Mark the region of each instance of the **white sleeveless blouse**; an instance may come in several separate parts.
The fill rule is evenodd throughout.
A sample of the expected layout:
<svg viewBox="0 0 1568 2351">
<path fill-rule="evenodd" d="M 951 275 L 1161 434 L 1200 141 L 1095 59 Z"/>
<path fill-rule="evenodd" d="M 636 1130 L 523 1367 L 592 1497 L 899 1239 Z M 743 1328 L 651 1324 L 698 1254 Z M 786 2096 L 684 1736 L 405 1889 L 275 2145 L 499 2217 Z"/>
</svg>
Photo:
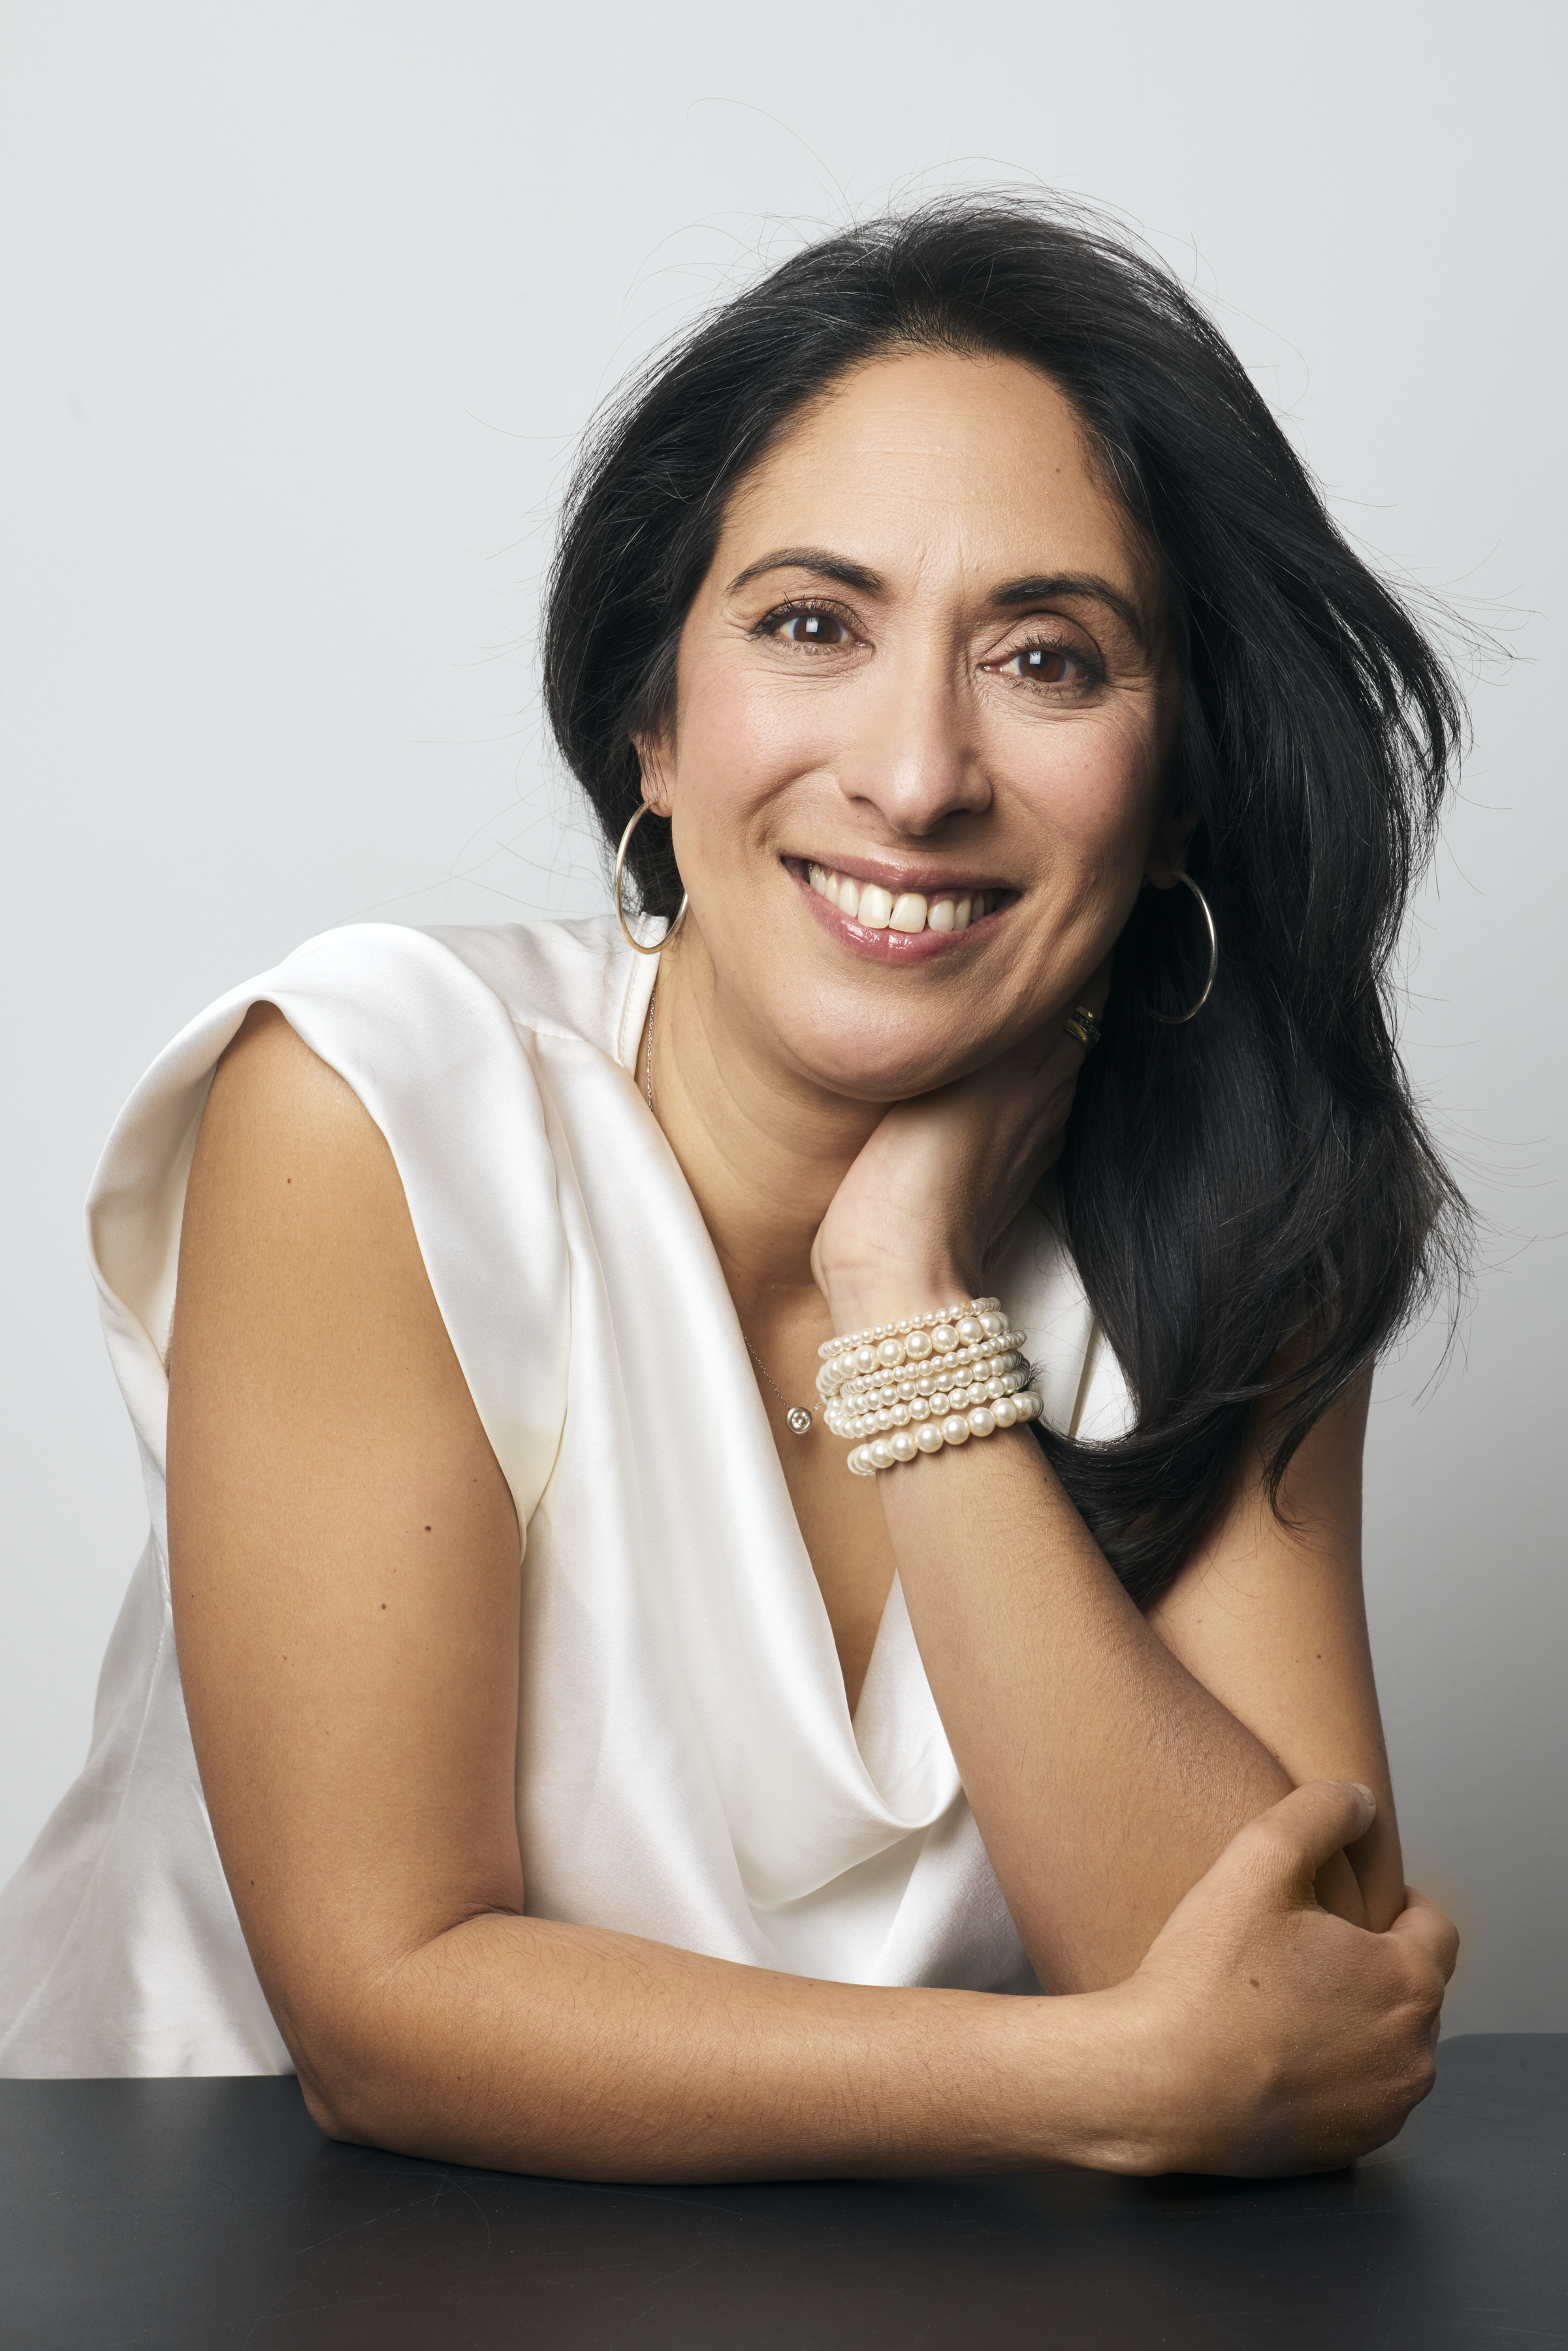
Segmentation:
<svg viewBox="0 0 1568 2351">
<path fill-rule="evenodd" d="M 209 1008 L 152 1065 L 110 1136 L 89 1200 L 89 1239 L 109 1347 L 140 1443 L 152 1526 L 103 1664 L 89 1762 L 0 1900 L 0 2075 L 269 2074 L 290 2068 L 240 1932 L 207 1816 L 183 1706 L 170 1610 L 164 1479 L 167 1348 L 185 1182 L 212 1073 L 252 1003 L 267 999 L 353 1089 L 390 1143 L 436 1300 L 525 1531 L 517 1813 L 528 1913 L 633 1933 L 739 1961 L 857 1982 L 1025 1991 L 1034 1980 L 967 1804 L 895 1581 L 852 1721 L 825 1613 L 723 1277 L 696 1205 L 636 1082 L 635 1060 L 656 964 L 627 951 L 612 920 L 425 932 L 378 924 L 329 932 Z M 1091 1318 L 1070 1261 L 1045 1223 L 1030 1215 L 996 1282 L 1039 1361 L 1048 1417 L 1093 1435 L 1125 1424 L 1126 1393 L 1108 1348 L 1090 1348 Z"/>
</svg>

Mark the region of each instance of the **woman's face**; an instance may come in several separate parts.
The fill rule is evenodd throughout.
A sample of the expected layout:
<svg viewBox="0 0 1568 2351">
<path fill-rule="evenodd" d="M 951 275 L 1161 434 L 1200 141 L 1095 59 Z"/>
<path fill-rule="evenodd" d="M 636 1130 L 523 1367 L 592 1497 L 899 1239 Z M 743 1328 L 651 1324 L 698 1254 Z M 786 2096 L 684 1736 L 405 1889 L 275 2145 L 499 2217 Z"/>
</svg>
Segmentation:
<svg viewBox="0 0 1568 2351">
<path fill-rule="evenodd" d="M 665 740 L 643 747 L 646 792 L 674 823 L 674 846 L 693 911 L 681 955 L 706 960 L 727 1024 L 797 1073 L 861 1100 L 896 1100 L 967 1072 L 1062 1013 L 1116 940 L 1146 870 L 1166 882 L 1183 833 L 1163 816 L 1163 767 L 1175 712 L 1157 587 L 1131 525 L 1098 478 L 1073 409 L 1045 377 L 1009 359 L 900 353 L 859 366 L 818 402 L 738 490 L 680 641 L 675 718 Z"/>
</svg>

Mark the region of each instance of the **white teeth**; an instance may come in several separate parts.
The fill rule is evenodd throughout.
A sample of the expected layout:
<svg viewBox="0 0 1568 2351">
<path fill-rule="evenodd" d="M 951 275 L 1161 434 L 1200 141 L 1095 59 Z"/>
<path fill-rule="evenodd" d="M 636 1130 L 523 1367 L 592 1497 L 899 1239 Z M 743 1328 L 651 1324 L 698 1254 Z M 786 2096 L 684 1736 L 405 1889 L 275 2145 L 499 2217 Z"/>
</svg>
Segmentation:
<svg viewBox="0 0 1568 2351">
<path fill-rule="evenodd" d="M 890 929 L 911 936 L 927 929 L 942 934 L 963 930 L 990 912 L 997 893 L 971 892 L 956 899 L 946 896 L 932 898 L 921 893 L 906 892 L 895 895 L 873 882 L 862 884 L 851 877 L 814 862 L 807 862 L 806 873 L 810 888 L 851 919 L 872 930 Z"/>
</svg>

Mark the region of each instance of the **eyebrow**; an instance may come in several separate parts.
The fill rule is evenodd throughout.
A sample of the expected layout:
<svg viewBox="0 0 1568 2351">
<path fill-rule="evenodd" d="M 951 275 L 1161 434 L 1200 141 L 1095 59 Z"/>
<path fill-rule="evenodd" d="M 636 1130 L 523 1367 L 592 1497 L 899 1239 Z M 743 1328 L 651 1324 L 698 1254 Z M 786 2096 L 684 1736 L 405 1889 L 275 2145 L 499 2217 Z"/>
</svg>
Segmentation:
<svg viewBox="0 0 1568 2351">
<path fill-rule="evenodd" d="M 1120 618 L 1143 651 L 1148 651 L 1146 626 L 1134 603 L 1108 581 L 1098 575 L 1052 574 L 1023 577 L 994 589 L 989 601 L 994 606 L 1005 608 L 1065 596 L 1082 597 L 1103 603 Z M 746 568 L 729 583 L 728 593 L 734 593 L 758 578 L 780 569 L 801 569 L 873 597 L 885 592 L 884 579 L 870 569 L 825 549 L 805 547 L 777 550 Z"/>
<path fill-rule="evenodd" d="M 883 594 L 885 584 L 881 576 L 869 569 L 821 549 L 797 548 L 776 551 L 745 569 L 729 583 L 728 593 L 733 593 L 756 579 L 777 569 L 801 569 L 872 596 Z"/>
</svg>

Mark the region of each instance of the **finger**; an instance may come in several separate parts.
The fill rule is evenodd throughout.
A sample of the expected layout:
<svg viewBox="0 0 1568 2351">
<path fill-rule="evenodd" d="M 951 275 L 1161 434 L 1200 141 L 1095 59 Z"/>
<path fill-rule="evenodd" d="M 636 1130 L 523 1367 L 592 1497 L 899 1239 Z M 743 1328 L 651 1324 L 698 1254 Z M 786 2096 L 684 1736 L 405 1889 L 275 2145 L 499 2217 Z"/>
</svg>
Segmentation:
<svg viewBox="0 0 1568 2351">
<path fill-rule="evenodd" d="M 1075 1072 L 1086 1057 L 1083 1047 L 1068 1034 L 1062 1024 L 1074 1006 L 1082 1005 L 1098 1016 L 1103 1013 L 1109 996 L 1114 953 L 1109 955 L 1060 1010 L 1039 1029 L 1031 1031 L 993 1066 L 1004 1071 L 1012 1067 L 1033 1078 L 1060 1054 L 1065 1055 L 1064 1065 Z"/>
<path fill-rule="evenodd" d="M 1309 1898 L 1317 1873 L 1332 1855 L 1366 1834 L 1375 1815 L 1375 1801 L 1370 1790 L 1350 1781 L 1321 1780 L 1304 1783 L 1239 1831 L 1215 1866 L 1222 1867 L 1228 1859 L 1302 1898 Z"/>
<path fill-rule="evenodd" d="M 1065 1085 L 1070 1092 L 1086 1056 L 1082 1044 L 1064 1028 L 1065 1012 L 1028 1034 L 981 1075 L 998 1081 L 1004 1088 L 1011 1083 L 1020 1084 L 1032 1094 L 1040 1088 Z"/>
<path fill-rule="evenodd" d="M 1406 1886 L 1406 1908 L 1395 1921 L 1389 1932 L 1412 1944 L 1439 1969 L 1446 1983 L 1452 1979 L 1460 1941 L 1458 1929 L 1436 1904 L 1412 1887 Z"/>
<path fill-rule="evenodd" d="M 1109 997 L 1113 956 L 1109 955 L 1076 992 L 1062 1014 L 1063 1020 L 1079 1008 L 1086 1009 L 1097 1019 L 1103 1015 Z M 1066 1043 L 1075 1049 L 1074 1068 L 1081 1066 L 1091 1049 L 1084 1048 L 1064 1029 L 1061 1035 Z"/>
</svg>

